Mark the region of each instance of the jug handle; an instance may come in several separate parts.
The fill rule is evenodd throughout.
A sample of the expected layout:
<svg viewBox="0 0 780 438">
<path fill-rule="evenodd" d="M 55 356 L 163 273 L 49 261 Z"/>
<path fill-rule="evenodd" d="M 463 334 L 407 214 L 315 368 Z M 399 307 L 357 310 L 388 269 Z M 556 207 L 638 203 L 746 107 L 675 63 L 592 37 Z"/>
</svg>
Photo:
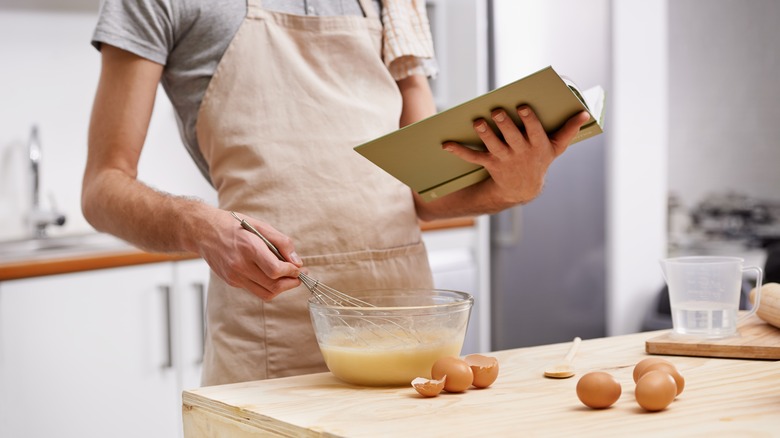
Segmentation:
<svg viewBox="0 0 780 438">
<path fill-rule="evenodd" d="M 756 271 L 756 290 L 755 299 L 751 309 L 745 314 L 738 318 L 738 323 L 743 321 L 747 318 L 755 314 L 759 307 L 760 302 L 762 285 L 763 275 L 763 271 L 760 267 L 756 266 L 749 266 L 741 268 L 743 272 L 748 271 Z"/>
</svg>

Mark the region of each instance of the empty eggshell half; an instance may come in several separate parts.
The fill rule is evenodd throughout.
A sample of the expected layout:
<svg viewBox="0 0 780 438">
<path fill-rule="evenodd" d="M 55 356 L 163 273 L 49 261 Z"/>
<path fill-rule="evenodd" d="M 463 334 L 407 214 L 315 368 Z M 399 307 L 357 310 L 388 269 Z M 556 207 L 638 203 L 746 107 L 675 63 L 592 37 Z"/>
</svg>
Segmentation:
<svg viewBox="0 0 780 438">
<path fill-rule="evenodd" d="M 486 356 L 478 354 L 471 354 L 466 356 L 464 360 L 470 367 L 473 373 L 473 380 L 472 385 L 477 388 L 485 388 L 494 383 L 497 378 L 499 371 L 499 367 L 498 360 L 494 357 Z"/>
<path fill-rule="evenodd" d="M 413 388 L 421 395 L 425 397 L 434 397 L 439 395 L 444 388 L 446 377 L 438 380 L 434 379 L 429 379 L 421 377 L 415 378 L 411 383 Z"/>
</svg>

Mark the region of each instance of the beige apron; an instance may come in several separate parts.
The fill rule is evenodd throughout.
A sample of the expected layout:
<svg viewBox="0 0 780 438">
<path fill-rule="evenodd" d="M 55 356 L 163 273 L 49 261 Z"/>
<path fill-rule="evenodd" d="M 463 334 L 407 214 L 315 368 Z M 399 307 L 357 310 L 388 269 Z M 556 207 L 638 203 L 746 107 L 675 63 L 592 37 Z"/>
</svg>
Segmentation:
<svg viewBox="0 0 780 438">
<path fill-rule="evenodd" d="M 342 291 L 402 287 L 432 287 L 432 278 L 421 238 L 410 190 L 352 150 L 355 145 L 398 128 L 402 102 L 399 90 L 381 59 L 381 23 L 370 0 L 360 0 L 366 16 L 299 16 L 263 10 L 260 0 L 248 0 L 248 14 L 216 69 L 201 106 L 196 131 L 202 152 L 209 164 L 211 178 L 218 192 L 220 208 L 239 212 L 266 222 L 291 237 L 312 276 Z M 207 337 L 202 384 L 210 385 L 326 371 L 315 339 L 307 307 L 308 291 L 303 286 L 284 293 L 267 303 L 248 292 L 231 287 L 212 274 L 207 307 Z"/>
</svg>

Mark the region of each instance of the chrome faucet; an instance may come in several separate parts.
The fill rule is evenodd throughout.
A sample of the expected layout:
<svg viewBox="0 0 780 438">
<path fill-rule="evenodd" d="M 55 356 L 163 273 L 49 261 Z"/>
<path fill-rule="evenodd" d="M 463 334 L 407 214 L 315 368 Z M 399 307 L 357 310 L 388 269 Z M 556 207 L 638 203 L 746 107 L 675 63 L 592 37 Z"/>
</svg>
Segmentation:
<svg viewBox="0 0 780 438">
<path fill-rule="evenodd" d="M 38 127 L 35 124 L 32 128 L 28 145 L 28 153 L 30 162 L 32 203 L 28 221 L 30 224 L 33 237 L 40 238 L 46 236 L 46 230 L 49 225 L 54 225 L 61 226 L 65 224 L 66 217 L 57 211 L 53 204 L 52 210 L 48 211 L 41 208 L 40 197 L 40 169 L 42 153 L 38 131 Z"/>
</svg>

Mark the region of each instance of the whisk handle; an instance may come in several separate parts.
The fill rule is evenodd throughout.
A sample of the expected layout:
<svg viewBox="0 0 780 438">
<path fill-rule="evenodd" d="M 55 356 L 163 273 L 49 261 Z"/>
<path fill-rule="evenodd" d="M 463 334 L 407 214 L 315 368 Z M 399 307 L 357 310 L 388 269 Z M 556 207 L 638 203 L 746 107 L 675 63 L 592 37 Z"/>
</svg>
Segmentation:
<svg viewBox="0 0 780 438">
<path fill-rule="evenodd" d="M 277 257 L 279 260 L 287 262 L 287 261 L 282 255 L 273 243 L 271 242 L 256 229 L 251 225 L 244 219 L 239 218 L 235 213 L 231 211 L 231 215 L 238 220 L 243 228 L 251 232 L 260 238 L 267 246 Z"/>
</svg>

